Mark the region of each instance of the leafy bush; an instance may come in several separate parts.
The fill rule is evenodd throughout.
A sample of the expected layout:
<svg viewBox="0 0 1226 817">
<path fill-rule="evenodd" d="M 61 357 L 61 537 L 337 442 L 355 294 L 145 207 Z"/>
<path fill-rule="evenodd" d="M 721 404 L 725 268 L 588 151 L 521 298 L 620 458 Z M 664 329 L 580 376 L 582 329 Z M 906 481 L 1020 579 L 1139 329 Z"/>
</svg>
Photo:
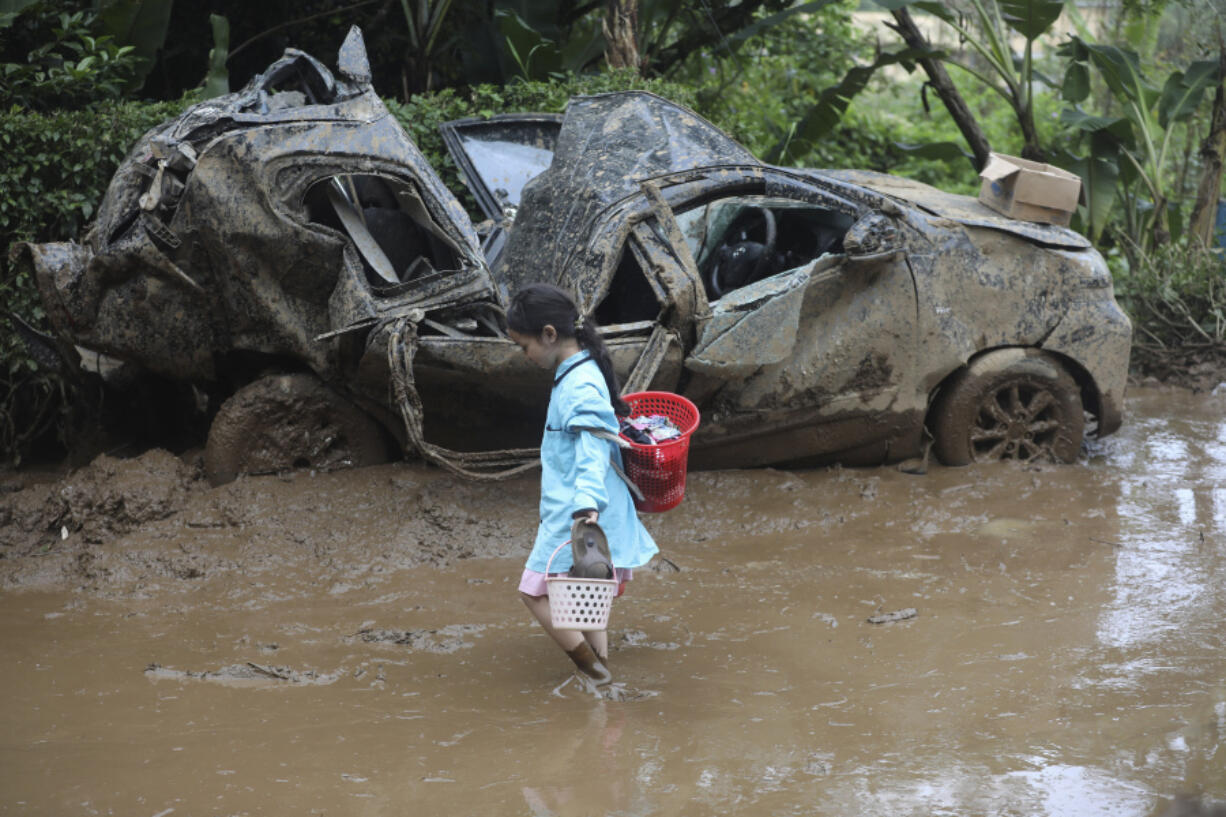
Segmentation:
<svg viewBox="0 0 1226 817">
<path fill-rule="evenodd" d="M 55 0 L 39 0 L 13 16 L 0 15 L 0 70 L 4 81 L 0 85 L 0 108 L 19 105 L 29 109 L 46 111 L 59 108 L 89 106 L 102 99 L 114 99 L 120 96 L 126 83 L 136 74 L 139 60 L 132 46 L 119 46 L 110 35 L 100 35 L 101 25 L 95 12 L 75 10 L 81 4 Z"/>
<path fill-rule="evenodd" d="M 1128 254 L 1139 262 L 1116 274 L 1117 296 L 1133 319 L 1135 336 L 1133 347 L 1135 362 L 1140 369 L 1160 374 L 1186 370 L 1196 363 L 1207 361 L 1226 363 L 1226 260 L 1221 249 L 1207 249 L 1194 240 L 1163 245 L 1148 252 L 1136 247 Z"/>
<path fill-rule="evenodd" d="M 22 240 L 45 242 L 77 238 L 92 215 L 120 161 L 142 133 L 182 110 L 185 102 L 146 103 L 116 102 L 86 110 L 39 113 L 16 109 L 0 112 L 0 150 L 8 158 L 0 168 L 0 247 Z M 12 286 L 6 274 L 0 274 L 0 287 Z M 12 289 L 0 291 L 9 296 Z"/>
<path fill-rule="evenodd" d="M 732 135 L 757 156 L 765 158 L 790 139 L 792 128 L 817 102 L 823 90 L 838 84 L 843 75 L 859 61 L 871 61 L 873 51 L 868 34 L 853 26 L 852 13 L 859 4 L 853 0 L 842 0 L 815 12 L 796 15 L 745 40 L 732 55 L 720 49 L 695 53 L 680 66 L 677 76 L 696 89 L 697 109 Z M 796 164 L 818 166 L 806 158 Z"/>
<path fill-rule="evenodd" d="M 120 161 L 141 134 L 183 108 L 181 102 L 152 104 L 110 102 L 90 110 L 38 113 L 14 109 L 0 113 L 0 150 L 8 158 L 0 167 L 0 291 L 0 299 L 5 311 L 15 313 L 31 324 L 44 328 L 44 314 L 33 279 L 11 272 L 7 249 L 16 241 L 54 242 L 77 239 L 92 215 Z M 41 369 L 14 332 L 0 333 L 0 442 L 0 462 L 18 462 L 34 443 L 57 424 L 62 439 L 70 399 L 69 386 L 55 373 Z"/>
</svg>

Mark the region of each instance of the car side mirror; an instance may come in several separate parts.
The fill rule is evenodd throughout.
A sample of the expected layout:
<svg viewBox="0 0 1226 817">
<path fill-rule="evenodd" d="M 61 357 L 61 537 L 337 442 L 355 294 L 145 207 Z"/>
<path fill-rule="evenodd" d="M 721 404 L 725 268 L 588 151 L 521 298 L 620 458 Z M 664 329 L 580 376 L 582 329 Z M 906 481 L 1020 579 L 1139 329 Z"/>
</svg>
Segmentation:
<svg viewBox="0 0 1226 817">
<path fill-rule="evenodd" d="M 874 211 L 862 217 L 849 228 L 843 239 L 843 246 L 847 262 L 861 264 L 884 261 L 891 259 L 902 250 L 896 226 L 892 220 L 880 212 Z"/>
</svg>

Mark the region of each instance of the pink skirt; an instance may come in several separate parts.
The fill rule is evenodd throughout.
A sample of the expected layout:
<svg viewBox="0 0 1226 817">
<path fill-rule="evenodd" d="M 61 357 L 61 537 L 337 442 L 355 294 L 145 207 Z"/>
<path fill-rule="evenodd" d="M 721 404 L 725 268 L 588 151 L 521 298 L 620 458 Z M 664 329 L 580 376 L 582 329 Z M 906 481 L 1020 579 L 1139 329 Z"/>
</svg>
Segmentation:
<svg viewBox="0 0 1226 817">
<path fill-rule="evenodd" d="M 546 573 L 525 569 L 522 575 L 518 590 L 522 593 L 529 596 L 538 597 L 547 595 L 547 589 L 546 578 L 551 577 L 565 575 L 561 573 Z M 633 568 L 615 568 L 615 579 L 620 583 L 615 597 L 619 597 L 624 594 L 626 582 L 630 581 L 633 576 Z"/>
</svg>

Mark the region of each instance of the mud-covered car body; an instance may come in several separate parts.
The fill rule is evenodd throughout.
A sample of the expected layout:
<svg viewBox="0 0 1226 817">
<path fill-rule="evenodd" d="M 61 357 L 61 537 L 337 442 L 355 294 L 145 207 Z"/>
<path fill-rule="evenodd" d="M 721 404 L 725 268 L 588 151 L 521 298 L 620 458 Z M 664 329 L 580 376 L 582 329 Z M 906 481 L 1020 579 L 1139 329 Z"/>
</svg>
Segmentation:
<svg viewBox="0 0 1226 817">
<path fill-rule="evenodd" d="M 200 105 L 145 136 L 119 169 L 84 244 L 26 245 L 18 257 L 33 265 L 53 324 L 62 339 L 167 376 L 229 390 L 258 372 L 308 370 L 376 416 L 405 445 L 390 380 L 389 343 L 413 326 L 412 378 L 425 408 L 426 434 L 439 443 L 470 451 L 530 444 L 538 433 L 546 380 L 506 337 L 501 314 L 515 288 L 538 279 L 562 285 L 600 323 L 626 388 L 676 390 L 699 404 L 704 420 L 690 455 L 697 466 L 742 466 L 801 461 L 883 462 L 912 456 L 921 449 L 926 413 L 945 382 L 979 355 L 1005 348 L 1039 349 L 1068 370 L 1101 436 L 1119 427 L 1131 329 L 1115 302 L 1107 266 L 1084 238 L 1066 229 L 1009 220 L 968 199 L 884 174 L 786 169 L 763 164 L 721 131 L 686 109 L 645 92 L 574 98 L 563 118 L 532 115 L 451 124 L 445 135 L 490 221 L 482 234 L 372 90 L 360 35 L 352 34 L 339 54 L 340 79 L 304 53 L 292 52 L 240 92 Z"/>
</svg>

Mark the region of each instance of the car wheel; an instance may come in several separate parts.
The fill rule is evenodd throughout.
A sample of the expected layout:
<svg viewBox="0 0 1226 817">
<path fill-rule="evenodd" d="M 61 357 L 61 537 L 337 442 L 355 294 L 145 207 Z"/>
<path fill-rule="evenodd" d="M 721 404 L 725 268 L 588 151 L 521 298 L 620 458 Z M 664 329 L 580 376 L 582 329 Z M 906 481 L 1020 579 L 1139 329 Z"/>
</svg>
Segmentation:
<svg viewBox="0 0 1226 817">
<path fill-rule="evenodd" d="M 1078 385 L 1064 368 L 1038 350 L 1014 348 L 988 352 L 958 373 L 940 392 L 929 413 L 929 425 L 934 437 L 934 451 L 943 463 L 953 466 L 1005 459 L 1073 462 L 1079 453 L 1084 432 L 1084 416 Z"/>
<path fill-rule="evenodd" d="M 230 482 L 242 473 L 271 473 L 302 467 L 324 470 L 371 465 L 389 461 L 389 450 L 385 434 L 375 420 L 312 375 L 306 374 L 264 376 L 242 387 L 223 403 L 210 427 L 204 455 L 205 474 L 214 486 Z"/>
</svg>

